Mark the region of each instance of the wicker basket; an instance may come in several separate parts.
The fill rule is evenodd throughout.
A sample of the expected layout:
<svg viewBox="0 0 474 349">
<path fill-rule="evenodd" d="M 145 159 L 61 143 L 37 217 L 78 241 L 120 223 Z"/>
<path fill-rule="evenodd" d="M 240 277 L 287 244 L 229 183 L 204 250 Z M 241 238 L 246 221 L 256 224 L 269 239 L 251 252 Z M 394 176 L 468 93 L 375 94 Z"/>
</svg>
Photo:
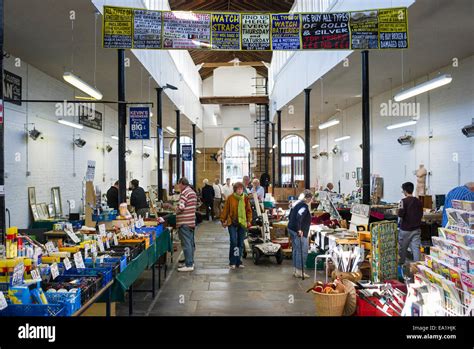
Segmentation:
<svg viewBox="0 0 474 349">
<path fill-rule="evenodd" d="M 362 274 L 359 269 L 357 272 L 350 272 L 352 273 L 347 272 L 343 272 L 336 270 L 334 270 L 331 275 L 332 280 L 334 280 L 337 278 L 341 279 L 342 280 L 349 280 L 355 283 L 356 282 L 360 281 L 362 278 Z"/>
<path fill-rule="evenodd" d="M 341 316 L 343 315 L 347 297 L 347 292 L 343 293 L 332 294 L 320 293 L 313 293 L 316 310 L 316 316 Z"/>
</svg>

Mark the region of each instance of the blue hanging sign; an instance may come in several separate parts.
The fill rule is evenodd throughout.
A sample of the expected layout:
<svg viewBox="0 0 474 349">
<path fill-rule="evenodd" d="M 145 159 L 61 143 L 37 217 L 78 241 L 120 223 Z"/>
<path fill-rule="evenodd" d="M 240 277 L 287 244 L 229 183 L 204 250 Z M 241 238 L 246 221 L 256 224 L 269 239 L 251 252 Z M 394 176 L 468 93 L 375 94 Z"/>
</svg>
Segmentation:
<svg viewBox="0 0 474 349">
<path fill-rule="evenodd" d="M 193 156 L 193 148 L 192 144 L 184 144 L 182 145 L 181 146 L 181 152 L 182 160 L 185 161 L 192 161 Z"/>
<path fill-rule="evenodd" d="M 149 107 L 129 107 L 130 131 L 130 140 L 137 140 L 150 139 L 150 118 Z"/>
</svg>

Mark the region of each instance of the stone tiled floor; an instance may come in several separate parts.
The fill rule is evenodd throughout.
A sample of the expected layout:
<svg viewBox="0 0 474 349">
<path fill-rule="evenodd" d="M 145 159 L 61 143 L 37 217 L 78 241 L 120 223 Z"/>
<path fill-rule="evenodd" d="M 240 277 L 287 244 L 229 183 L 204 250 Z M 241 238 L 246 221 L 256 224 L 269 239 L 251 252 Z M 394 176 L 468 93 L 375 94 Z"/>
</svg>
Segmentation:
<svg viewBox="0 0 474 349">
<path fill-rule="evenodd" d="M 313 271 L 307 272 L 312 276 L 305 280 L 297 279 L 293 277 L 292 261 L 285 259 L 281 265 L 276 264 L 274 257 L 263 261 L 261 265 L 254 265 L 250 257 L 244 261 L 245 269 L 228 270 L 228 260 L 229 240 L 227 231 L 218 224 L 211 222 L 204 222 L 196 229 L 196 240 L 195 271 L 191 273 L 180 273 L 176 271 L 177 257 L 178 253 L 175 254 L 174 265 L 170 266 L 166 281 L 153 300 L 150 293 L 136 293 L 134 297 L 134 315 L 159 316 L 216 316 L 233 315 L 237 316 L 250 315 L 277 316 L 309 316 L 314 315 L 314 304 L 311 295 L 304 292 L 312 285 L 313 277 Z M 148 270 L 135 285 L 135 289 L 148 288 L 151 280 L 151 274 Z M 118 315 L 128 315 L 128 303 L 122 303 L 117 306 Z"/>
</svg>

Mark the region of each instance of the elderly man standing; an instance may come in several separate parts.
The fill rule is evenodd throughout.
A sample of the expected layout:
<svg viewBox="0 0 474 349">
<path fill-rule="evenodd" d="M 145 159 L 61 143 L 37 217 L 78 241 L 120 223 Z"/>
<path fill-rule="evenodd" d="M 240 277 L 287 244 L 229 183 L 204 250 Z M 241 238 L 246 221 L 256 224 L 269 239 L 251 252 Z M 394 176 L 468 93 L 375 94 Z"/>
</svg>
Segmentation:
<svg viewBox="0 0 474 349">
<path fill-rule="evenodd" d="M 189 272 L 194 271 L 194 259 L 195 243 L 194 234 L 196 218 L 196 214 L 197 196 L 193 189 L 190 186 L 187 178 L 184 177 L 178 180 L 178 187 L 180 191 L 180 196 L 176 214 L 176 225 L 178 229 L 178 233 L 185 259 L 185 263 L 178 265 L 178 272 Z"/>
<path fill-rule="evenodd" d="M 202 200 L 206 208 L 206 216 L 209 221 L 211 221 L 214 215 L 213 209 L 214 201 L 214 190 L 213 186 L 209 185 L 209 183 L 208 179 L 204 179 L 203 182 L 203 186 L 201 190 Z"/>
<path fill-rule="evenodd" d="M 223 198 L 223 189 L 221 184 L 219 178 L 216 178 L 213 185 L 214 193 L 213 208 L 214 218 L 219 218 L 221 214 L 221 207 Z"/>
<path fill-rule="evenodd" d="M 257 193 L 258 200 L 261 202 L 263 202 L 265 194 L 265 191 L 263 187 L 261 185 L 260 187 L 260 182 L 258 179 L 254 179 L 252 182 L 252 188 L 251 193 Z"/>
</svg>

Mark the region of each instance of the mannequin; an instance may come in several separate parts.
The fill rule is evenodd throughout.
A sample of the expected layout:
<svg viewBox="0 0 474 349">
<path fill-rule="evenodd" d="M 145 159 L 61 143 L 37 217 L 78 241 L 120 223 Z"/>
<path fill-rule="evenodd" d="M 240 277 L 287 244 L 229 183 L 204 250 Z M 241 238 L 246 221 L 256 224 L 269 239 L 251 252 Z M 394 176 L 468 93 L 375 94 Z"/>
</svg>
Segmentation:
<svg viewBox="0 0 474 349">
<path fill-rule="evenodd" d="M 421 195 L 425 195 L 426 193 L 426 181 L 427 171 L 423 164 L 419 164 L 419 168 L 416 172 L 417 181 L 416 190 L 416 196 L 418 197 Z"/>
</svg>

